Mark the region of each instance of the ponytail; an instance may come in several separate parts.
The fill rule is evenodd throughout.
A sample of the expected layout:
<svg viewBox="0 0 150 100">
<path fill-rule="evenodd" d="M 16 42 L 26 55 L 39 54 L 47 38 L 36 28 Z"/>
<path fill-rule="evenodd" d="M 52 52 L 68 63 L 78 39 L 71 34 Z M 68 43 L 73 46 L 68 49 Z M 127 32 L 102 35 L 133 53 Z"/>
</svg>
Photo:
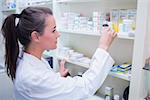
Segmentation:
<svg viewBox="0 0 150 100">
<path fill-rule="evenodd" d="M 16 79 L 15 78 L 16 68 L 17 64 L 17 60 L 19 53 L 19 46 L 18 42 L 17 33 L 16 29 L 15 22 L 16 17 L 18 17 L 18 14 L 12 14 L 8 16 L 4 21 L 2 27 L 2 33 L 5 39 L 5 65 L 7 68 L 7 73 L 9 77 L 11 77 L 12 80 Z"/>
</svg>

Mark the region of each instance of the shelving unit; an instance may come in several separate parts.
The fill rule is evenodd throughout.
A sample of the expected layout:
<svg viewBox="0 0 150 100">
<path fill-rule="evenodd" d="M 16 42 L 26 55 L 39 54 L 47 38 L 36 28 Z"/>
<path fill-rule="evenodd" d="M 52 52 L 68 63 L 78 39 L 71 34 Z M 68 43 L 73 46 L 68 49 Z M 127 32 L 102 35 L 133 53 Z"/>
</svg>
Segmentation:
<svg viewBox="0 0 150 100">
<path fill-rule="evenodd" d="M 81 31 L 69 29 L 62 28 L 61 25 L 61 18 L 64 12 L 71 12 L 82 13 L 80 14 L 90 17 L 93 11 L 107 11 L 111 9 L 126 9 L 130 8 L 132 9 L 136 9 L 136 0 L 129 0 L 125 1 L 115 0 L 108 1 L 104 0 L 54 0 L 53 3 L 54 15 L 56 19 L 56 22 L 58 30 L 61 34 L 62 35 L 60 39 L 60 45 L 66 46 L 69 47 L 78 52 L 80 52 L 91 58 L 98 45 L 101 34 L 100 32 L 86 31 Z M 133 59 L 132 60 L 134 41 L 135 37 L 131 37 L 127 35 L 122 35 L 118 34 L 118 36 L 111 47 L 109 51 L 113 58 L 115 59 L 116 63 L 116 64 L 131 63 L 132 63 Z M 105 86 L 112 86 L 114 89 L 114 93 L 119 94 L 121 98 L 122 97 L 124 89 L 130 84 L 131 75 L 126 74 L 122 74 L 118 73 L 110 72 L 109 75 L 101 88 L 99 92 L 103 95 Z M 69 64 L 68 67 L 75 66 L 79 66 L 85 68 L 89 68 L 89 66 L 81 63 L 79 62 L 75 62 L 68 59 L 66 59 Z M 118 80 L 116 81 L 111 81 L 111 83 L 110 84 L 110 80 Z M 122 86 L 119 85 L 122 84 Z M 117 7 L 115 6 L 118 5 Z"/>
<path fill-rule="evenodd" d="M 149 34 L 149 30 L 146 28 L 150 26 L 145 22 L 150 20 L 148 18 L 150 12 L 148 12 L 148 5 L 150 5 L 150 1 L 146 0 L 93 0 L 53 0 L 53 3 L 54 15 L 56 19 L 57 28 L 61 35 L 60 42 L 59 40 L 60 45 L 66 46 L 71 48 L 78 52 L 80 52 L 84 54 L 89 57 L 91 57 L 96 49 L 97 47 L 100 35 L 101 35 L 100 32 L 85 31 L 81 31 L 70 29 L 66 29 L 61 27 L 61 18 L 64 12 L 72 12 L 79 13 L 85 16 L 91 16 L 92 12 L 97 11 L 107 11 L 111 9 L 136 9 L 137 11 L 136 29 L 135 33 L 135 37 L 131 37 L 127 35 L 118 35 L 118 36 L 112 45 L 109 51 L 111 55 L 114 59 L 116 62 L 116 64 L 131 63 L 132 63 L 132 68 L 131 75 L 119 74 L 118 74 L 111 72 L 110 71 L 109 76 L 114 76 L 112 77 L 119 78 L 114 82 L 115 79 L 111 77 L 105 80 L 109 82 L 104 82 L 104 86 L 105 86 L 109 85 L 113 87 L 115 91 L 114 92 L 119 94 L 121 97 L 126 86 L 130 85 L 129 100 L 143 100 L 144 97 L 150 93 L 150 90 L 145 89 L 145 84 L 144 86 L 145 80 L 143 80 L 145 76 L 143 72 L 139 71 L 143 69 L 142 65 L 144 64 L 143 60 L 145 55 L 144 51 L 145 49 L 143 45 L 147 42 L 146 37 L 143 37 L 147 34 Z M 71 65 L 66 64 L 69 66 L 79 66 L 84 68 L 88 68 L 88 65 L 83 64 L 79 62 L 75 62 L 68 59 L 65 60 Z M 100 93 L 104 93 L 104 87 L 102 86 L 100 90 L 101 91 L 103 91 Z M 138 79 L 140 76 L 140 82 L 141 83 L 137 84 L 139 81 Z M 62 57 L 58 57 L 59 60 Z M 122 87 L 119 87 L 121 83 Z M 143 19 L 144 17 L 144 21 L 143 23 Z M 147 15 L 146 13 L 147 10 Z M 140 26 L 143 25 L 142 27 Z M 140 74 L 137 73 L 139 72 Z M 141 85 L 142 87 L 139 86 Z"/>
</svg>

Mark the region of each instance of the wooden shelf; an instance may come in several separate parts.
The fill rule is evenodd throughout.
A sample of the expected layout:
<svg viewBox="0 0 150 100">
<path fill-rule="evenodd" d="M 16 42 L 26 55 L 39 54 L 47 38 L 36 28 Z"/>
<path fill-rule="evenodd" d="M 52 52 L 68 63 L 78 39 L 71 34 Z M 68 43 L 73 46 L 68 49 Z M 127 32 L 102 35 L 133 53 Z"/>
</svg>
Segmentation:
<svg viewBox="0 0 150 100">
<path fill-rule="evenodd" d="M 130 81 L 131 75 L 129 74 L 120 73 L 110 72 L 109 75 L 111 75 L 111 76 L 119 78 L 125 80 Z M 58 56 L 57 55 L 57 59 L 61 60 L 59 59 L 65 59 L 66 61 L 66 62 L 79 66 L 86 68 L 89 68 L 90 66 L 90 65 L 79 62 L 72 61 L 67 58 L 62 57 Z"/>
<path fill-rule="evenodd" d="M 99 32 L 94 32 L 80 31 L 76 31 L 62 30 L 58 30 L 58 32 L 64 33 L 77 34 L 87 35 L 94 36 L 100 36 L 102 34 Z M 119 33 L 117 37 L 121 39 L 125 39 L 134 40 L 134 37 L 131 37 L 127 35 L 121 35 Z"/>
</svg>

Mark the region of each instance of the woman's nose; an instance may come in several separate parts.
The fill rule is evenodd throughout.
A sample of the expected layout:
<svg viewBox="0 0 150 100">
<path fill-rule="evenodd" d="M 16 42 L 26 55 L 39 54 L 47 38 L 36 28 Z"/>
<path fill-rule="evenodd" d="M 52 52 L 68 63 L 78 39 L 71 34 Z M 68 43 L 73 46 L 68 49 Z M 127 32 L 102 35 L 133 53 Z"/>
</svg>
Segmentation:
<svg viewBox="0 0 150 100">
<path fill-rule="evenodd" d="M 61 34 L 60 33 L 60 32 L 57 32 L 58 36 L 59 38 Z"/>
</svg>

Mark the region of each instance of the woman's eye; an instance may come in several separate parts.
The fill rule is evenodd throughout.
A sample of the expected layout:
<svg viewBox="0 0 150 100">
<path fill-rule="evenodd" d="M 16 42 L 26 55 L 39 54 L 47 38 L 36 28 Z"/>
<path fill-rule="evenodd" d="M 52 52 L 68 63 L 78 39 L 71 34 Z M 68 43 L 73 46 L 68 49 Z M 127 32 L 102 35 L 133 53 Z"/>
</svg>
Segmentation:
<svg viewBox="0 0 150 100">
<path fill-rule="evenodd" d="M 56 30 L 51 31 L 54 33 Z"/>
</svg>

